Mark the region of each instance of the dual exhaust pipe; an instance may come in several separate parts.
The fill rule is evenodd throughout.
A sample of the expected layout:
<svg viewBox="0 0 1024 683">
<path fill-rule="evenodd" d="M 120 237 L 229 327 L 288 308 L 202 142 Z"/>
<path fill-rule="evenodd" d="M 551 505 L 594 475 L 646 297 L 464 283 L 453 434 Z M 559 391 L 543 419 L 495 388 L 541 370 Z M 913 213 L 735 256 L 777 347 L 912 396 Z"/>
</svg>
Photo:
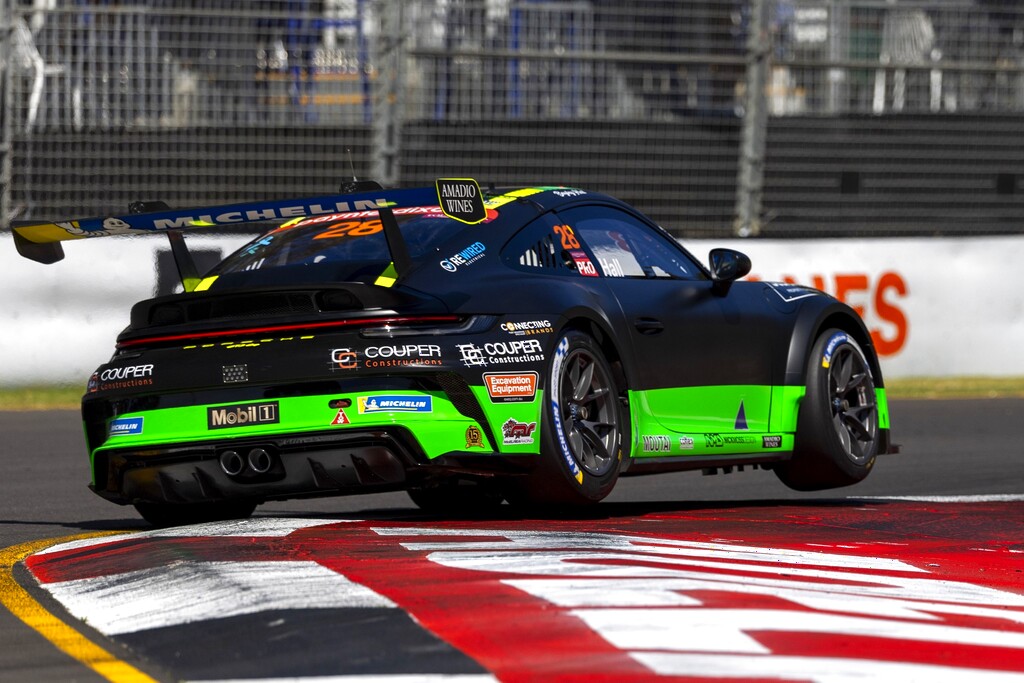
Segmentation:
<svg viewBox="0 0 1024 683">
<path fill-rule="evenodd" d="M 233 477 L 241 475 L 246 472 L 258 475 L 268 473 L 274 464 L 274 458 L 266 449 L 259 447 L 250 449 L 244 457 L 240 452 L 233 450 L 224 450 L 219 457 L 219 463 L 223 472 L 229 476 Z"/>
</svg>

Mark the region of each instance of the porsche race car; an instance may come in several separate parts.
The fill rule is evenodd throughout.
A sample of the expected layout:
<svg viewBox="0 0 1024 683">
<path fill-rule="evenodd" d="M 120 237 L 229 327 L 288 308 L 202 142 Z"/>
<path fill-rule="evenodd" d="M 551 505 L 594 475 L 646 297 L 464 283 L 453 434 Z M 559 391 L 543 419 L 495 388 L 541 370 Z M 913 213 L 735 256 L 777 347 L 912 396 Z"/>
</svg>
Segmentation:
<svg viewBox="0 0 1024 683">
<path fill-rule="evenodd" d="M 268 500 L 404 489 L 424 509 L 469 511 L 502 503 L 572 505 L 593 503 L 607 496 L 620 476 L 687 470 L 712 472 L 746 464 L 771 470 L 792 489 L 815 490 L 854 484 L 868 475 L 878 455 L 892 452 L 886 394 L 870 336 L 855 310 L 818 290 L 790 284 L 743 281 L 751 261 L 737 250 L 713 249 L 707 267 L 646 216 L 611 196 L 567 187 L 530 187 L 484 191 L 471 179 L 439 179 L 434 187 L 388 190 L 367 182 L 331 196 L 173 210 L 159 203 L 139 203 L 126 215 L 13 226 L 20 253 L 47 264 L 62 258 L 62 241 L 123 234 L 166 234 L 178 265 L 183 292 L 136 303 L 111 359 L 90 378 L 81 406 L 95 493 L 113 502 L 134 505 L 143 517 L 158 526 L 247 516 Z M 197 271 L 186 246 L 186 232 L 267 220 L 275 225 L 205 274 Z"/>
</svg>

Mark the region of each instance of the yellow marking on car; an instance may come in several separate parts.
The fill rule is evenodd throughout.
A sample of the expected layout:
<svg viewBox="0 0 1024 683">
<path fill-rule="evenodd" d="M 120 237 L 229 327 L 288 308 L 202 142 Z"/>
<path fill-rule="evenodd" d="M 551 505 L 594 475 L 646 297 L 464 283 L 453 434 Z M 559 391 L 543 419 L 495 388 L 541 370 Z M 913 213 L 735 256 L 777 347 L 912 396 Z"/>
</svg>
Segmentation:
<svg viewBox="0 0 1024 683">
<path fill-rule="evenodd" d="M 527 197 L 545 191 L 539 188 L 525 188 L 520 190 L 516 190 L 503 195 L 497 196 L 484 201 L 485 208 L 492 209 L 497 209 L 520 198 Z"/>
<path fill-rule="evenodd" d="M 397 279 L 397 270 L 396 270 L 393 262 L 391 262 L 383 272 L 376 280 L 373 284 L 383 287 L 389 287 L 393 286 Z"/>
<path fill-rule="evenodd" d="M 118 658 L 86 637 L 45 609 L 14 579 L 13 568 L 30 555 L 60 543 L 125 533 L 123 530 L 82 534 L 68 537 L 33 541 L 13 546 L 0 550 L 0 603 L 25 624 L 39 633 L 59 650 L 113 683 L 157 683 L 155 679 Z"/>
<path fill-rule="evenodd" d="M 199 292 L 202 291 L 207 291 L 213 283 L 217 280 L 219 276 L 214 276 L 206 277 L 200 281 L 193 291 Z"/>
<path fill-rule="evenodd" d="M 522 188 L 524 189 L 515 190 L 507 194 L 507 196 L 516 197 L 524 197 L 533 195 L 545 191 L 540 188 Z"/>
<path fill-rule="evenodd" d="M 87 236 L 83 234 L 73 234 L 63 227 L 54 223 L 43 223 L 31 225 L 21 226 L 13 228 L 16 232 L 30 241 L 36 243 L 48 243 L 68 240 L 83 239 Z M 68 224 L 77 229 L 78 225 L 77 221 L 73 221 Z"/>
</svg>

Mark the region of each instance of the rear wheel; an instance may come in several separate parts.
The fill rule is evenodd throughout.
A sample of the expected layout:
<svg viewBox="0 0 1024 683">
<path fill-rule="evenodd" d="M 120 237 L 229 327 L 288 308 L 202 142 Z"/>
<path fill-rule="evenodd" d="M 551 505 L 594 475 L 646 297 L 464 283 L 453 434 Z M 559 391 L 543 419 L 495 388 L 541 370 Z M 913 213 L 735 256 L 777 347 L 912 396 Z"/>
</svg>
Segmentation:
<svg viewBox="0 0 1024 683">
<path fill-rule="evenodd" d="M 870 364 L 857 342 L 847 333 L 837 329 L 829 329 L 819 337 L 812 350 L 807 369 L 807 391 L 799 410 L 797 431 L 793 459 L 775 466 L 776 473 L 786 485 L 797 490 L 816 490 L 839 487 L 859 482 L 869 474 L 879 450 L 880 434 L 875 386 Z"/>
<path fill-rule="evenodd" d="M 552 504 L 583 504 L 597 502 L 609 494 L 617 481 L 622 460 L 623 426 L 623 410 L 612 370 L 597 344 L 585 333 L 570 330 L 564 334 L 557 347 L 549 369 L 542 420 L 540 457 L 536 468 L 517 491 L 509 497 L 510 502 L 522 502 Z"/>
<path fill-rule="evenodd" d="M 179 526 L 207 522 L 232 520 L 249 518 L 258 504 L 247 501 L 220 501 L 218 502 L 181 504 L 149 503 L 140 502 L 134 505 L 139 514 L 147 521 L 158 527 Z"/>
</svg>

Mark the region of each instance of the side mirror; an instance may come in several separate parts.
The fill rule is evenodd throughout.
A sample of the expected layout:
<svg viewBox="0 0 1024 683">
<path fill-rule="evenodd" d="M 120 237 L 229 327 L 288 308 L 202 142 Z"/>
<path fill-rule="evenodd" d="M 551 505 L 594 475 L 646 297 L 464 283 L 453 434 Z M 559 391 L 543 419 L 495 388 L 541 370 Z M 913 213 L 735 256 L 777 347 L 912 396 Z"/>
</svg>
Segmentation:
<svg viewBox="0 0 1024 683">
<path fill-rule="evenodd" d="M 709 261 L 713 284 L 712 291 L 719 296 L 726 296 L 733 282 L 749 273 L 751 269 L 751 261 L 745 254 L 731 249 L 718 248 L 710 250 Z"/>
</svg>

